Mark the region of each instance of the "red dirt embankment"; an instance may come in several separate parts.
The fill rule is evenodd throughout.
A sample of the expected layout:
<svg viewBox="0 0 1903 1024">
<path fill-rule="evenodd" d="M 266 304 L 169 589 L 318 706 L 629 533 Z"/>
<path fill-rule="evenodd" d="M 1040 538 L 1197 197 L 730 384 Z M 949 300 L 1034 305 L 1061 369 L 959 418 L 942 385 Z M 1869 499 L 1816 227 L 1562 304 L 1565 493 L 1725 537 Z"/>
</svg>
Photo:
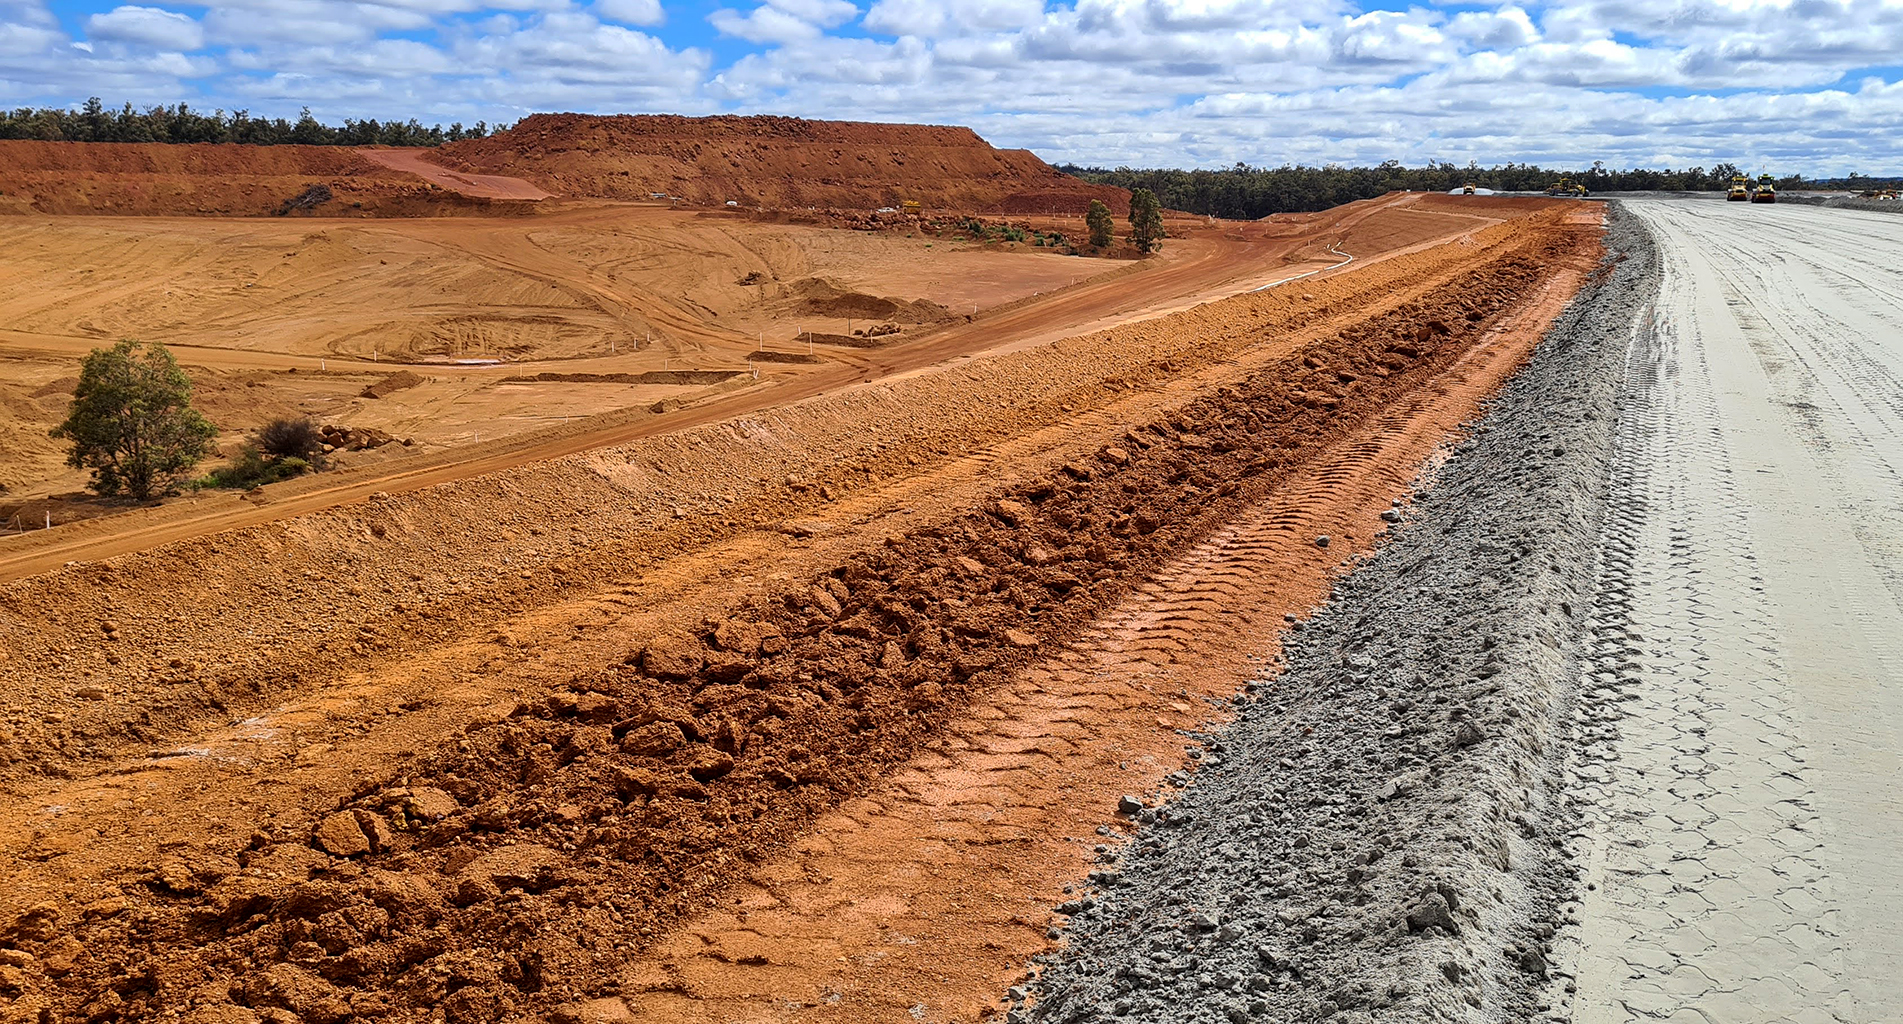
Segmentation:
<svg viewBox="0 0 1903 1024">
<path fill-rule="evenodd" d="M 312 205 L 309 212 L 329 216 L 409 216 L 502 206 L 441 189 L 410 173 L 367 159 L 355 149 L 331 146 L 131 143 L 90 143 L 0 140 L 0 214 L 89 215 L 93 214 L 262 216 L 281 213 L 289 202 L 317 185 L 329 189 L 332 198 Z"/>
<path fill-rule="evenodd" d="M 930 208 L 1006 212 L 1085 212 L 1091 199 L 1100 199 L 1119 212 L 1127 210 L 1128 192 L 1063 175 L 1027 150 L 996 150 L 969 128 L 808 120 L 784 117 L 537 114 L 494 136 L 449 144 L 431 153 L 432 160 L 462 171 L 518 176 L 561 195 L 642 201 L 659 192 L 695 203 L 718 204 L 731 200 L 746 206 L 877 208 L 915 199 Z"/>
</svg>

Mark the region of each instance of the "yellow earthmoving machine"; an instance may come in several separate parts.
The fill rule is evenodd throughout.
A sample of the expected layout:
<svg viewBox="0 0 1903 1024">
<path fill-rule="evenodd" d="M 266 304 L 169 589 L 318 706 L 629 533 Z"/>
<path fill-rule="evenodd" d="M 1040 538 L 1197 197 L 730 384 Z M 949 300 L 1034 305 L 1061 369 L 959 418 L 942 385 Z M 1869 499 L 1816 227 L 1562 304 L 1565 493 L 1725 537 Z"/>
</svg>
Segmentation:
<svg viewBox="0 0 1903 1024">
<path fill-rule="evenodd" d="M 1748 202 L 1750 197 L 1746 177 L 1740 174 L 1733 177 L 1726 197 L 1728 202 Z"/>
<path fill-rule="evenodd" d="M 1475 195 L 1477 191 L 1476 185 L 1471 182 L 1464 184 L 1462 192 L 1463 195 Z"/>
<path fill-rule="evenodd" d="M 920 200 L 903 200 L 900 205 L 901 212 L 908 214 L 919 214 L 923 208 Z"/>
<path fill-rule="evenodd" d="M 1569 177 L 1563 177 L 1551 185 L 1545 190 L 1545 194 L 1550 196 L 1581 197 L 1588 195 L 1588 190 L 1583 186 Z"/>
<path fill-rule="evenodd" d="M 1774 178 L 1766 172 L 1758 178 L 1757 188 L 1750 198 L 1752 203 L 1776 203 L 1776 190 Z"/>
</svg>

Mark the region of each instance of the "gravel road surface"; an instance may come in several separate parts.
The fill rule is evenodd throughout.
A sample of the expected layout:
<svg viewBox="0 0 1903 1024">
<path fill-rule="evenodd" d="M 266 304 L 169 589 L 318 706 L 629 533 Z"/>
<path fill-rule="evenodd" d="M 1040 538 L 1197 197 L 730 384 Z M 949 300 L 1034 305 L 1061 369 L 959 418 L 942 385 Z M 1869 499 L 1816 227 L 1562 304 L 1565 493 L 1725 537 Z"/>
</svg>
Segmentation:
<svg viewBox="0 0 1903 1024">
<path fill-rule="evenodd" d="M 1583 861 L 1589 888 L 1579 909 L 1576 1021 L 1887 1021 L 1903 1019 L 1903 999 L 1894 983 L 1903 960 L 1903 798 L 1898 743 L 1903 740 L 1903 287 L 1903 225 L 1881 214 L 1791 206 L 1764 207 L 1650 200 L 1630 204 L 1658 238 L 1664 273 L 1656 314 L 1631 354 L 1629 402 L 1604 559 L 1595 676 L 1608 685 L 1589 689 L 1583 713 L 1605 727 L 1582 751 L 1576 772 L 1587 813 Z"/>
<path fill-rule="evenodd" d="M 1894 217 L 1855 211 L 1654 199 L 1615 206 L 1606 273 L 1580 296 L 1477 430 L 1397 516 L 1399 533 L 1287 642 L 1281 672 L 1264 678 L 1230 725 L 1196 737 L 1204 766 L 1179 791 L 1130 795 L 1132 835 L 1075 894 L 1064 949 L 1036 965 L 1037 981 L 1010 994 L 1014 1017 L 1042 1021 L 1275 1021 L 1870 1022 L 1903 1020 L 1895 973 L 1903 960 L 1903 763 L 1903 280 L 1903 231 Z"/>
</svg>

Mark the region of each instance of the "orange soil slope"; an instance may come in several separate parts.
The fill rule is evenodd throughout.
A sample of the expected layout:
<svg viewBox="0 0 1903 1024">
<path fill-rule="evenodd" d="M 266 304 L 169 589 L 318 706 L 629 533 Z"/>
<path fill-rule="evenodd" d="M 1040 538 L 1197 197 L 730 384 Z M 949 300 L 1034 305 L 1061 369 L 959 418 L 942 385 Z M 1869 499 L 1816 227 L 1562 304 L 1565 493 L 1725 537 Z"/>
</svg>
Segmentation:
<svg viewBox="0 0 1903 1024">
<path fill-rule="evenodd" d="M 335 197 L 314 210 L 332 216 L 409 216 L 466 209 L 490 211 L 506 206 L 441 188 L 410 172 L 346 147 L 285 145 L 265 146 L 215 144 L 89 143 L 0 140 L 0 214 L 80 214 L 261 216 L 280 212 L 285 203 L 316 184 L 329 188 Z"/>
<path fill-rule="evenodd" d="M 969 128 L 808 120 L 783 117 L 626 115 L 608 117 L 539 113 L 490 138 L 448 144 L 431 154 L 432 159 L 457 170 L 517 176 L 562 195 L 644 200 L 657 191 L 698 203 L 738 202 L 748 206 L 873 208 L 915 199 L 930 207 L 1009 212 L 1083 212 L 1093 197 L 1126 211 L 1128 194 L 1121 189 L 1092 185 L 1060 173 L 1026 150 L 996 150 Z"/>
<path fill-rule="evenodd" d="M 948 837 L 884 828 L 865 876 L 825 877 L 836 817 L 898 817 L 854 799 L 928 770 L 960 808 L 994 806 L 1008 780 L 979 760 L 1062 748 L 1047 707 L 1019 717 L 1051 737 L 960 724 L 1032 685 L 1059 691 L 1100 666 L 1086 628 L 1162 565 L 1233 522 L 1258 523 L 1252 576 L 1303 581 L 1248 608 L 1246 644 L 1266 641 L 1280 609 L 1306 606 L 1330 565 L 1306 537 L 1363 535 L 1415 462 L 1530 345 L 1527 306 L 1565 301 L 1554 268 L 1590 268 L 1589 235 L 1550 213 L 1303 287 L 1248 294 L 1158 321 L 968 363 L 763 416 L 427 494 L 384 497 L 342 518 L 230 533 L 158 556 L 48 574 L 51 600 L 8 588 L 9 660 L 59 688 L 12 701 L 6 721 L 53 724 L 69 735 L 10 734 L 29 757 L 55 750 L 84 780 L 18 789 L 0 821 L 0 917 L 23 952 L 11 960 L 21 1006 L 52 1019 L 492 1021 L 506 1019 L 893 1019 L 937 988 L 967 1002 L 1043 944 L 1044 911 L 1092 824 L 1130 777 L 1101 770 L 1036 790 L 1063 793 L 1055 818 L 1007 807 Z M 1111 698 L 1158 724 L 1140 772 L 1166 772 L 1170 726 L 1190 723 L 1201 701 L 1117 663 Z M 219 724 L 280 748 L 254 759 L 198 742 L 98 765 L 126 744 L 176 744 L 163 704 L 215 700 Z M 273 618 L 272 627 L 194 652 L 177 609 L 191 609 L 206 630 L 235 623 L 184 592 L 225 574 L 221 597 Z M 543 594 L 536 627 L 455 579 L 484 535 L 508 557 L 478 585 L 510 600 Z M 261 689 L 331 701 L 294 729 L 260 710 Z M 81 721 L 80 702 L 153 712 L 120 740 Z M 824 919 L 842 892 L 870 894 L 853 914 L 892 917 L 900 934 Z M 827 959 L 796 920 L 807 893 L 841 948 Z M 818 958 L 833 975 L 812 999 L 776 980 Z M 801 538 L 769 524 L 808 510 L 831 521 Z M 724 541 L 741 544 L 671 568 L 650 560 Z M 284 655 L 299 643 L 323 645 L 324 677 Z M 927 914 L 968 928 L 955 943 L 912 926 Z M 403 655 L 418 688 L 381 671 Z M 522 700 L 494 685 L 519 666 Z M 374 710 L 336 704 L 345 693 L 373 696 Z M 1212 580 L 1235 572 L 1191 564 L 1184 572 Z M 628 495 L 663 503 L 631 518 Z M 443 714 L 458 699 L 493 710 Z M 1163 606 L 1160 624 L 1198 622 Z"/>
</svg>

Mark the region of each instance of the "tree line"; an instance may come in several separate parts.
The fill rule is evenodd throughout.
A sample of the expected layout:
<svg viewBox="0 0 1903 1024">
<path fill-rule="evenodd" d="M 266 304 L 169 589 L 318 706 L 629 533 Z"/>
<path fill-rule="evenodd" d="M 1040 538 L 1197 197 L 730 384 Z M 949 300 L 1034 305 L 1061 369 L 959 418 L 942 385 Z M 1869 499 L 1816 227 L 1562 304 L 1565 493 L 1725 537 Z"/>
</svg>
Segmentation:
<svg viewBox="0 0 1903 1024">
<path fill-rule="evenodd" d="M 1109 169 L 1063 164 L 1057 169 L 1087 181 L 1130 189 L 1149 188 L 1166 208 L 1233 219 L 1253 219 L 1279 212 L 1312 212 L 1394 191 L 1447 191 L 1471 184 L 1496 191 L 1539 192 L 1566 176 L 1593 191 L 1723 191 L 1735 175 L 1747 172 L 1729 163 L 1683 170 L 1609 169 L 1600 161 L 1583 170 L 1555 170 L 1518 162 L 1490 168 L 1439 163 L 1413 169 L 1390 160 L 1376 167 L 1292 166 L 1261 168 L 1242 163 L 1221 170 Z M 1842 179 L 1808 180 L 1796 174 L 1776 179 L 1778 188 L 1893 188 L 1896 180 L 1854 174 Z"/>
<path fill-rule="evenodd" d="M 424 126 L 413 118 L 406 121 L 344 120 L 341 126 L 326 125 L 314 118 L 306 107 L 296 119 L 252 117 L 246 110 L 200 112 L 181 102 L 174 107 L 159 105 L 137 111 L 130 103 L 109 111 L 96 96 L 75 110 L 49 107 L 0 110 L 0 139 L 82 142 L 293 144 L 305 145 L 430 147 L 465 139 L 482 138 L 500 129 L 478 120 L 472 128 L 460 124 Z"/>
</svg>

